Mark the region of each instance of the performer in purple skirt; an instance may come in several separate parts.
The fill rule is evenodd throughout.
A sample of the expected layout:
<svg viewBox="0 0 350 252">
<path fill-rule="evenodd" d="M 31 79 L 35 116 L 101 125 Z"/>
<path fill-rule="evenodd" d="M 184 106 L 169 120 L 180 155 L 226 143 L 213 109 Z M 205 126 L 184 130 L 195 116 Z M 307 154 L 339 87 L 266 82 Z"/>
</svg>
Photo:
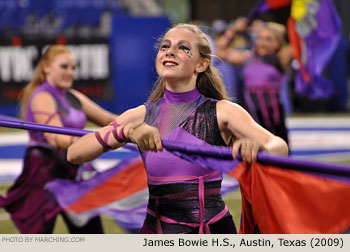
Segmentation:
<svg viewBox="0 0 350 252">
<path fill-rule="evenodd" d="M 85 135 L 68 148 L 68 160 L 74 163 L 81 163 L 95 158 L 106 151 L 120 147 L 128 141 L 137 143 L 143 159 L 148 177 L 149 199 L 146 218 L 141 233 L 236 233 L 236 229 L 231 215 L 221 196 L 220 190 L 223 174 L 215 170 L 207 169 L 175 156 L 162 148 L 161 139 L 177 141 L 191 144 L 224 146 L 233 144 L 233 156 L 236 157 L 239 149 L 244 160 L 248 162 L 255 162 L 258 150 L 284 155 L 288 154 L 288 148 L 285 142 L 280 138 L 275 136 L 257 124 L 247 112 L 238 105 L 225 100 L 226 92 L 222 82 L 211 63 L 211 52 L 209 44 L 204 34 L 195 25 L 180 24 L 169 30 L 162 39 L 156 59 L 156 68 L 159 75 L 159 79 L 147 103 L 123 113 L 110 125 L 101 129 L 94 134 Z"/>
<path fill-rule="evenodd" d="M 22 172 L 7 193 L 6 197 L 0 197 L 0 206 L 4 207 L 9 213 L 13 222 L 21 233 L 52 233 L 57 215 L 61 213 L 71 233 L 104 233 L 99 216 L 93 219 L 84 226 L 74 225 L 64 213 L 53 197 L 45 189 L 45 184 L 57 178 L 75 180 L 79 166 L 71 164 L 66 160 L 66 150 L 70 144 L 76 141 L 79 137 L 30 131 L 30 141 L 26 149 Z M 72 85 L 75 71 L 75 62 L 72 52 L 66 47 L 62 45 L 55 45 L 48 48 L 37 66 L 32 80 L 24 89 L 21 96 L 21 118 L 26 121 L 56 126 L 61 126 L 82 129 L 88 119 L 101 126 L 105 126 L 117 117 L 100 107 L 80 92 L 72 89 Z"/>
<path fill-rule="evenodd" d="M 216 47 L 216 53 L 218 57 L 232 64 L 242 66 L 242 71 L 244 106 L 258 123 L 274 134 L 281 137 L 288 143 L 288 134 L 285 122 L 285 113 L 283 104 L 281 100 L 281 91 L 284 85 L 287 85 L 288 74 L 286 70 L 288 67 L 292 58 L 292 52 L 289 46 L 284 46 L 284 39 L 285 29 L 283 25 L 271 22 L 265 23 L 256 32 L 257 38 L 252 49 L 244 51 L 239 51 L 230 47 L 230 41 L 234 38 L 236 33 L 247 28 L 247 19 L 244 25 L 244 19 L 240 19 L 240 25 L 236 25 L 236 30 L 228 32 L 217 40 Z"/>
</svg>

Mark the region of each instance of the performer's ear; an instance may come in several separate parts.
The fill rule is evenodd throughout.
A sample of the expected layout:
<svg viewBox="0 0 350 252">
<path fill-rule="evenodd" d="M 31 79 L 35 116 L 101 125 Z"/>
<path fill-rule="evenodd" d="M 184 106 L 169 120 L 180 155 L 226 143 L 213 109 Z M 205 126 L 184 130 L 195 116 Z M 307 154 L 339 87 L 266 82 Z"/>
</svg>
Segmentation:
<svg viewBox="0 0 350 252">
<path fill-rule="evenodd" d="M 199 63 L 197 65 L 195 71 L 198 73 L 204 72 L 208 67 L 210 63 L 210 60 L 208 59 L 201 59 Z"/>
<path fill-rule="evenodd" d="M 48 74 L 49 70 L 49 65 L 45 62 L 43 62 L 42 65 L 42 71 L 46 74 Z"/>
</svg>

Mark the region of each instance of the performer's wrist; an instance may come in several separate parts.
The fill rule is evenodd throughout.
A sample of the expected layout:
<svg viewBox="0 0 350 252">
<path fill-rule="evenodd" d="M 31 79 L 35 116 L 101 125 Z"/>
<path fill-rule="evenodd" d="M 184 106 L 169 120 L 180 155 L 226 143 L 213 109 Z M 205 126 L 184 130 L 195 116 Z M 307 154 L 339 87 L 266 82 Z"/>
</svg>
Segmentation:
<svg viewBox="0 0 350 252">
<path fill-rule="evenodd" d="M 113 126 L 113 129 L 111 131 L 113 135 L 115 140 L 119 143 L 124 143 L 128 142 L 128 140 L 125 134 L 125 126 L 123 126 L 119 125 L 116 121 L 114 121 L 109 125 Z"/>
<path fill-rule="evenodd" d="M 120 132 L 123 139 L 123 142 L 128 143 L 126 142 L 130 142 L 130 139 L 128 135 L 128 131 L 126 129 L 127 125 L 125 126 L 124 126 L 119 130 L 122 132 Z"/>
<path fill-rule="evenodd" d="M 132 123 L 127 124 L 123 129 L 123 132 L 126 140 L 129 142 L 133 142 L 132 139 L 132 137 L 131 136 L 134 130 L 134 128 Z"/>
<path fill-rule="evenodd" d="M 127 141 L 135 143 L 136 142 L 134 136 L 133 137 L 135 130 L 136 129 L 144 123 L 130 123 L 126 125 L 123 130 L 124 130 L 124 134 L 126 139 L 127 139 Z"/>
</svg>

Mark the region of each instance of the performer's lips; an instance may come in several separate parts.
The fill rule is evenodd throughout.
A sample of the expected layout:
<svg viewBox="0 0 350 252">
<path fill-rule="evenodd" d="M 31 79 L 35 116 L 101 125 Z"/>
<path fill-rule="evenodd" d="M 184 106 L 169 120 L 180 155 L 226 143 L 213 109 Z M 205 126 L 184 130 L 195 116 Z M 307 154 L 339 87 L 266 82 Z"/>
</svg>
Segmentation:
<svg viewBox="0 0 350 252">
<path fill-rule="evenodd" d="M 163 65 L 166 66 L 176 66 L 179 64 L 174 61 L 171 61 L 167 60 L 163 62 Z"/>
</svg>

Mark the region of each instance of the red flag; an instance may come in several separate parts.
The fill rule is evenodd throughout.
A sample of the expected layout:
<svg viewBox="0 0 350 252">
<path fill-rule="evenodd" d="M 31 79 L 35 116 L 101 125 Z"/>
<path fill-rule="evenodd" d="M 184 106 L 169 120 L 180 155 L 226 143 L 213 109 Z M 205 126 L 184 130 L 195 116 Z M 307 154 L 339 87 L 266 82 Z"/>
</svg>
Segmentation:
<svg viewBox="0 0 350 252">
<path fill-rule="evenodd" d="M 342 180 L 324 176 L 316 175 L 299 171 L 282 169 L 274 166 L 266 166 L 256 163 L 248 167 L 245 163 L 242 163 L 229 174 L 238 179 L 240 183 L 242 196 L 242 221 L 240 233 L 253 233 L 258 226 L 260 233 L 284 233 L 289 234 L 312 233 L 323 233 L 328 234 L 345 232 L 350 226 L 350 192 L 350 182 L 349 178 Z"/>
<path fill-rule="evenodd" d="M 267 5 L 272 9 L 276 9 L 288 6 L 291 4 L 291 0 L 266 0 Z"/>
</svg>

